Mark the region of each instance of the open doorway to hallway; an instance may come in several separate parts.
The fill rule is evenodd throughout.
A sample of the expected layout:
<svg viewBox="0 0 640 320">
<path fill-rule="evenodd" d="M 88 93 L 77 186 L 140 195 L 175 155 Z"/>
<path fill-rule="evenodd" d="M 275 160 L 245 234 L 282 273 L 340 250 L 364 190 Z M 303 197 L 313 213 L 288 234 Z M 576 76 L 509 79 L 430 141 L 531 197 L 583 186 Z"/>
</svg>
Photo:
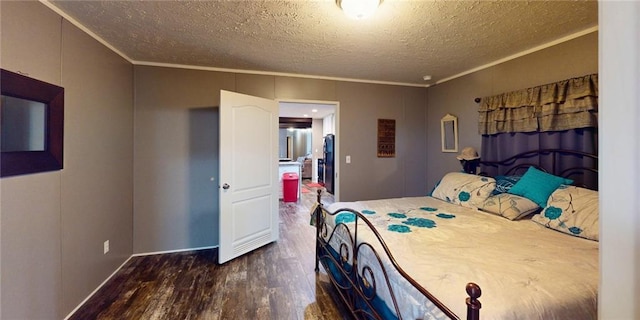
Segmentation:
<svg viewBox="0 0 640 320">
<path fill-rule="evenodd" d="M 280 112 L 280 155 L 281 161 L 292 161 L 301 163 L 302 181 L 313 183 L 325 184 L 332 181 L 331 187 L 326 190 L 336 196 L 338 192 L 337 167 L 337 139 L 334 139 L 335 143 L 333 148 L 336 152 L 327 154 L 324 142 L 328 136 L 337 137 L 339 102 L 330 101 L 279 100 Z"/>
</svg>

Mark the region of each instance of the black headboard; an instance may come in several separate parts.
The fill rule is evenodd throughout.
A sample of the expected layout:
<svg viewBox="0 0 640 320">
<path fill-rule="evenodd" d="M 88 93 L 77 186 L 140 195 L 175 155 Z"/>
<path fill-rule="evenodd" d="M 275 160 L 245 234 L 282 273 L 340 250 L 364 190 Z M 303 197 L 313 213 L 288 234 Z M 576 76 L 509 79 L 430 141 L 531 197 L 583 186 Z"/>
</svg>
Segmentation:
<svg viewBox="0 0 640 320">
<path fill-rule="evenodd" d="M 584 187 L 594 190 L 598 190 L 598 159 L 597 155 L 577 151 L 558 149 L 544 149 L 528 151 L 518 154 L 503 160 L 495 161 L 480 161 L 480 174 L 489 176 L 504 175 L 522 175 L 531 166 L 552 174 L 574 180 L 573 185 Z"/>
</svg>

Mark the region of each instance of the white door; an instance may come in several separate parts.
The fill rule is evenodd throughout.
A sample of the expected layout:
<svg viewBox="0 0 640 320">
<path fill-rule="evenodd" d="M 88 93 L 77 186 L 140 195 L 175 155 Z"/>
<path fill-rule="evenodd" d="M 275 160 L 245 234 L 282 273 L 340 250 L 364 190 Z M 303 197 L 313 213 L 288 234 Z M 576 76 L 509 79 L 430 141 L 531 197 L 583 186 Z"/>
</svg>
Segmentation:
<svg viewBox="0 0 640 320">
<path fill-rule="evenodd" d="M 223 263 L 272 242 L 277 241 L 279 236 L 278 189 L 278 138 L 279 116 L 278 105 L 276 101 L 221 90 L 220 113 L 220 190 L 219 253 L 218 262 Z"/>
</svg>

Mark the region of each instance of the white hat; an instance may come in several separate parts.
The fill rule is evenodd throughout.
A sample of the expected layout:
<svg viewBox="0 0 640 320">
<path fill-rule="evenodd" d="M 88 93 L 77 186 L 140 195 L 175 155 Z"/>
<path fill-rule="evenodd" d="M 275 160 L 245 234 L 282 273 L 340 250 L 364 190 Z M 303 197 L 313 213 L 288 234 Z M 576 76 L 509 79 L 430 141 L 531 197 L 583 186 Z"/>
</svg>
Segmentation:
<svg viewBox="0 0 640 320">
<path fill-rule="evenodd" d="M 463 149 L 462 149 L 461 153 L 456 158 L 459 160 L 473 160 L 481 158 L 473 147 L 467 147 Z"/>
</svg>

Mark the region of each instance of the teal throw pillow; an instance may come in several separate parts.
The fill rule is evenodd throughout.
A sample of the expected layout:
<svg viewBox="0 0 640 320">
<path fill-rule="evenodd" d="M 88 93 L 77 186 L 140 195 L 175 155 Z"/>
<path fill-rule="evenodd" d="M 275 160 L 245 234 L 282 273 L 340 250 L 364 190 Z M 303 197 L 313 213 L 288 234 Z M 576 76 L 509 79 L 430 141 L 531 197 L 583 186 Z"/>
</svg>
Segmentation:
<svg viewBox="0 0 640 320">
<path fill-rule="evenodd" d="M 546 207 L 549 196 L 559 187 L 564 184 L 570 185 L 569 184 L 573 183 L 573 180 L 560 177 L 544 172 L 533 167 L 530 167 L 522 177 L 508 192 L 509 193 L 522 196 L 529 199 L 537 204 L 542 208 Z"/>
</svg>

